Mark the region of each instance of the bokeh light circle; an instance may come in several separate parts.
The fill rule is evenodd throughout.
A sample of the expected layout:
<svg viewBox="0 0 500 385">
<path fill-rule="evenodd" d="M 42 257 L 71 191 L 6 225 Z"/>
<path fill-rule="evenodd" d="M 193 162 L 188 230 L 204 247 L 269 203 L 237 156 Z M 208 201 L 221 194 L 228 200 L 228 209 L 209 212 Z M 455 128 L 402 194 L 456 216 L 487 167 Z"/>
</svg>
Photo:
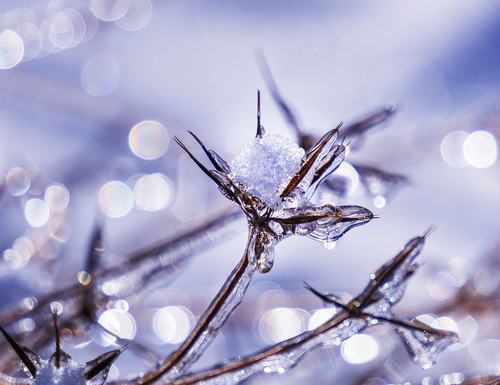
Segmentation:
<svg viewBox="0 0 500 385">
<path fill-rule="evenodd" d="M 24 210 L 25 217 L 28 223 L 33 227 L 40 227 L 46 224 L 50 216 L 49 209 L 48 205 L 41 199 L 34 198 L 27 201 L 25 205 Z"/>
<path fill-rule="evenodd" d="M 120 69 L 116 62 L 110 57 L 103 55 L 95 55 L 88 59 L 82 68 L 81 77 L 81 84 L 85 91 L 91 95 L 96 96 L 104 96 L 110 94 L 118 87 L 120 80 Z"/>
<path fill-rule="evenodd" d="M 378 356 L 379 352 L 379 346 L 375 338 L 367 334 L 356 334 L 348 339 L 342 343 L 341 349 L 341 353 L 346 362 L 353 364 L 362 364 L 370 361 L 374 359 Z"/>
<path fill-rule="evenodd" d="M 468 135 L 463 144 L 463 153 L 466 160 L 472 167 L 479 168 L 486 168 L 491 166 L 495 163 L 497 156 L 497 144 L 494 136 L 490 132 L 482 130 L 477 130 Z"/>
<path fill-rule="evenodd" d="M 17 32 L 10 30 L 6 30 L 0 33 L 0 69 L 9 69 L 15 67 L 22 60 L 24 53 L 24 44 L 22 39 Z"/>
<path fill-rule="evenodd" d="M 132 192 L 128 185 L 120 181 L 111 181 L 104 184 L 100 189 L 98 195 L 98 202 L 102 212 L 107 216 L 111 218 L 121 218 L 129 213 L 133 206 L 134 200 Z"/>
<path fill-rule="evenodd" d="M 30 186 L 31 182 L 30 178 L 27 172 L 23 168 L 19 167 L 13 167 L 8 170 L 6 177 L 6 181 L 7 187 L 12 196 L 18 196 L 22 195 L 27 192 Z"/>
<path fill-rule="evenodd" d="M 136 335 L 137 327 L 136 322 L 133 316 L 129 312 L 117 309 L 110 309 L 101 314 L 98 320 L 99 325 L 100 324 L 107 330 L 121 338 L 132 340 Z"/>
<path fill-rule="evenodd" d="M 94 14 L 97 18 L 103 21 L 114 21 L 119 19 L 125 15 L 128 11 L 130 6 L 130 0 L 90 0 L 89 8 Z"/>
<path fill-rule="evenodd" d="M 177 344 L 182 342 L 188 335 L 192 327 L 193 321 L 193 315 L 187 308 L 180 306 L 168 306 L 157 310 L 153 318 L 153 330 L 163 343 Z"/>
<path fill-rule="evenodd" d="M 137 205 L 140 208 L 147 211 L 155 211 L 163 209 L 170 203 L 172 194 L 171 193 L 171 184 L 165 176 L 159 173 L 142 176 L 136 183 L 134 187 L 134 198 Z"/>
<path fill-rule="evenodd" d="M 149 23 L 151 19 L 153 14 L 153 10 L 151 0 L 133 0 L 126 14 L 122 17 L 115 21 L 116 25 L 123 30 L 128 31 L 137 31 L 145 27 Z"/>
<path fill-rule="evenodd" d="M 70 195 L 68 189 L 64 185 L 60 184 L 54 184 L 46 188 L 44 196 L 44 199 L 48 206 L 51 212 L 57 213 L 61 213 L 65 211 L 69 205 Z"/>
<path fill-rule="evenodd" d="M 445 136 L 442 140 L 440 146 L 440 150 L 441 156 L 444 162 L 453 167 L 464 167 L 468 165 L 464 157 L 463 150 L 463 144 L 468 135 L 466 131 L 452 131 Z"/>
<path fill-rule="evenodd" d="M 159 122 L 152 120 L 146 120 L 138 123 L 131 128 L 129 135 L 129 146 L 132 152 L 137 156 L 143 159 L 150 160 L 160 158 L 166 151 L 170 141 L 169 135 L 167 129 Z"/>
</svg>

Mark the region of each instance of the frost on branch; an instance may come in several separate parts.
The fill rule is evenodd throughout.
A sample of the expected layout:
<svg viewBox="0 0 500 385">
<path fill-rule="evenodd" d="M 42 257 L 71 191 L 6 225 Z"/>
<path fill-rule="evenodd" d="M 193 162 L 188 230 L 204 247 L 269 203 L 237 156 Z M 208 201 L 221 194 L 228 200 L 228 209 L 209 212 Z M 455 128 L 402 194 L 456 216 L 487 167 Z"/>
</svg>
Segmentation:
<svg viewBox="0 0 500 385">
<path fill-rule="evenodd" d="M 409 321 L 396 318 L 392 313 L 392 307 L 401 300 L 407 279 L 415 272 L 417 267 L 415 259 L 421 251 L 426 235 L 410 240 L 402 251 L 373 274 L 369 283 L 362 293 L 347 304 L 340 303 L 335 296 L 320 293 L 308 285 L 306 287 L 325 302 L 333 305 L 336 312 L 331 318 L 317 328 L 275 345 L 253 355 L 235 360 L 225 365 L 218 365 L 212 369 L 179 380 L 174 384 L 179 385 L 201 384 L 208 385 L 227 385 L 236 384 L 253 375 L 284 372 L 295 365 L 307 354 L 320 347 L 340 345 L 343 341 L 366 328 L 381 322 L 388 324 L 396 329 L 416 361 L 425 368 L 431 366 L 442 351 L 451 344 L 457 341 L 457 336 L 451 332 L 435 329 L 423 323 L 413 320 Z"/>
</svg>

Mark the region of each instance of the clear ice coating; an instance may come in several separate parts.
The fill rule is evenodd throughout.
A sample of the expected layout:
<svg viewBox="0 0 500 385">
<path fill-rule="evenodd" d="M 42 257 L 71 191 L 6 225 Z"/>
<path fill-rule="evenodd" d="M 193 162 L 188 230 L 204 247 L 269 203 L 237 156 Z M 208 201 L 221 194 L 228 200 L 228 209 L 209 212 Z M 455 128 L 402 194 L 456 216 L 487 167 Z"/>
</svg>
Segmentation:
<svg viewBox="0 0 500 385">
<path fill-rule="evenodd" d="M 360 306 L 360 311 L 370 311 L 363 316 L 352 314 L 347 310 L 341 310 L 340 305 L 334 307 L 336 313 L 328 320 L 316 328 L 263 350 L 251 356 L 239 358 L 224 365 L 216 365 L 213 369 L 198 373 L 175 382 L 176 385 L 188 385 L 195 384 L 214 385 L 219 384 L 230 385 L 239 383 L 254 375 L 274 373 L 283 373 L 294 366 L 307 354 L 320 347 L 340 345 L 343 341 L 365 329 L 380 322 L 387 322 L 394 326 L 415 361 L 425 368 L 432 366 L 442 351 L 458 340 L 455 334 L 430 328 L 416 320 L 407 321 L 399 320 L 392 315 L 392 308 L 402 298 L 407 280 L 417 268 L 415 260 L 422 248 L 425 241 L 425 235 L 411 239 L 396 256 L 377 270 L 372 276 L 370 282 L 360 295 L 353 300 Z M 319 294 L 320 298 L 326 301 L 328 296 Z"/>
<path fill-rule="evenodd" d="M 432 334 L 422 330 L 413 330 L 406 328 L 398 328 L 398 332 L 413 360 L 425 369 L 429 368 L 436 363 L 441 353 L 447 348 L 458 341 L 457 335 L 451 334 L 444 334 L 440 335 Z"/>
<path fill-rule="evenodd" d="M 232 180 L 244 188 L 245 191 L 257 197 L 267 204 L 270 208 L 277 208 L 281 202 L 280 193 L 287 183 L 295 174 L 300 168 L 305 152 L 305 151 L 292 141 L 279 135 L 266 133 L 260 138 L 255 138 L 248 144 L 244 148 L 233 160 L 230 165 L 231 172 L 230 176 Z"/>
</svg>

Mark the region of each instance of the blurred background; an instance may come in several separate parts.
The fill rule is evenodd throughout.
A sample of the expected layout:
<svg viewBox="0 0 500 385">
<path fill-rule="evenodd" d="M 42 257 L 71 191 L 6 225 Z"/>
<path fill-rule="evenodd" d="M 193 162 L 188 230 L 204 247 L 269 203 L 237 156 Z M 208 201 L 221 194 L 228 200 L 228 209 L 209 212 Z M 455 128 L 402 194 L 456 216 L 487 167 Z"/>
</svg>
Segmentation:
<svg viewBox="0 0 500 385">
<path fill-rule="evenodd" d="M 250 384 L 384 384 L 389 383 L 460 384 L 464 375 L 500 372 L 499 292 L 500 172 L 498 149 L 500 134 L 500 6 L 494 1 L 355 1 L 127 0 L 53 1 L 3 0 L 0 4 L 0 304 L 1 322 L 33 348 L 32 332 L 40 333 L 36 348 L 45 355 L 52 350 L 51 330 L 46 328 L 50 305 L 63 312 L 65 350 L 80 360 L 88 360 L 126 338 L 132 346 L 114 366 L 110 375 L 114 379 L 146 370 L 183 340 L 241 256 L 246 238 L 245 225 L 216 187 L 172 141 L 174 134 L 194 148 L 185 131 L 192 130 L 229 162 L 254 135 L 256 123 L 256 90 L 261 88 L 263 123 L 267 130 L 298 140 L 266 88 L 254 52 L 263 51 L 282 95 L 293 107 L 306 133 L 318 137 L 341 121 L 348 125 L 391 103 L 397 108 L 389 120 L 352 141 L 346 165 L 339 171 L 347 187 L 342 195 L 324 192 L 322 200 L 366 206 L 380 217 L 346 234 L 337 244 L 322 245 L 306 238 L 293 237 L 277 246 L 275 266 L 270 273 L 257 276 L 243 302 L 195 369 L 265 347 L 316 326 L 326 316 L 321 303 L 302 288 L 302 280 L 329 292 L 358 294 L 377 267 L 398 252 L 410 238 L 435 226 L 420 259 L 423 264 L 398 308 L 400 314 L 417 315 L 432 325 L 457 331 L 462 341 L 445 352 L 436 367 L 425 371 L 413 363 L 389 328 L 376 327 L 343 343 L 341 347 L 319 350 L 285 374 L 252 378 Z M 161 259 L 158 250 L 146 249 L 215 219 L 200 245 L 187 239 L 184 249 Z M 368 186 L 352 162 L 404 176 L 402 186 Z M 88 250 L 97 228 L 102 230 L 99 267 L 120 266 L 113 279 L 92 277 Z M 95 297 L 85 312 L 77 309 L 89 287 Z M 2 369 L 12 372 L 12 358 L 2 344 Z M 124 264 L 133 255 L 149 254 L 148 263 Z M 105 333 L 98 323 L 118 336 Z"/>
</svg>

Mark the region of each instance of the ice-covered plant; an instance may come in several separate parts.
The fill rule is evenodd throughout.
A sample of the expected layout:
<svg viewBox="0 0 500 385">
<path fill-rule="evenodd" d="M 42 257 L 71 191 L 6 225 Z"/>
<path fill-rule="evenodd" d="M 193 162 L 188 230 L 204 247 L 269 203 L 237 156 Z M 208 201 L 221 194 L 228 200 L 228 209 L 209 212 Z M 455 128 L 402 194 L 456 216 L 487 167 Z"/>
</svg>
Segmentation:
<svg viewBox="0 0 500 385">
<path fill-rule="evenodd" d="M 337 345 L 346 339 L 366 328 L 381 322 L 389 324 L 396 329 L 416 361 L 425 367 L 432 365 L 441 351 L 457 339 L 453 333 L 435 329 L 414 319 L 400 319 L 393 314 L 392 307 L 402 299 L 407 279 L 418 269 L 415 260 L 420 251 L 427 235 L 412 239 L 399 254 L 373 274 L 367 287 L 351 301 L 344 303 L 334 296 L 322 293 L 306 284 L 306 288 L 334 308 L 335 312 L 332 317 L 316 328 L 254 354 L 192 375 L 187 370 L 204 352 L 234 310 L 240 303 L 255 272 L 268 272 L 274 264 L 274 248 L 278 242 L 293 235 L 302 235 L 324 243 L 334 242 L 352 228 L 366 223 L 374 217 L 368 209 L 354 205 L 335 206 L 331 204 L 317 205 L 312 200 L 313 195 L 323 181 L 338 168 L 344 158 L 345 146 L 339 139 L 340 125 L 329 131 L 319 141 L 304 150 L 286 138 L 266 133 L 260 121 L 260 98 L 258 98 L 257 135 L 230 164 L 214 151 L 209 149 L 192 133 L 212 164 L 212 168 L 206 167 L 178 138 L 174 139 L 208 177 L 214 181 L 224 196 L 238 205 L 246 218 L 248 226 L 248 237 L 243 256 L 184 342 L 175 350 L 147 373 L 111 382 L 116 385 L 178 384 L 235 384 L 253 375 L 277 372 L 281 373 L 293 366 L 306 354 L 321 346 Z M 104 383 L 110 366 L 122 350 L 111 351 L 84 365 L 76 362 L 60 349 L 57 316 L 53 316 L 56 333 L 56 351 L 48 361 L 18 345 L 5 330 L 0 329 L 28 372 L 28 379 L 18 379 L 1 375 L 0 385 L 24 384 L 97 385 Z M 154 265 L 137 258 L 155 254 L 149 252 L 129 258 L 129 264 L 137 263 L 141 270 L 134 276 L 132 288 L 138 288 L 138 283 L 156 272 Z M 153 250 L 185 256 L 182 244 L 192 237 L 192 233 Z M 92 274 L 93 279 L 128 279 L 122 268 L 97 269 Z M 97 288 L 91 285 L 83 291 L 76 290 L 83 298 L 83 303 L 89 305 Z M 100 243 L 99 234 L 94 241 Z M 92 312 L 86 307 L 83 312 Z"/>
<path fill-rule="evenodd" d="M 116 349 L 103 354 L 96 358 L 85 363 L 80 363 L 73 360 L 70 355 L 64 352 L 61 348 L 57 316 L 57 312 L 53 312 L 53 317 L 55 336 L 55 351 L 49 359 L 45 359 L 27 348 L 19 345 L 1 326 L 0 331 L 4 336 L 9 344 L 18 356 L 29 378 L 25 381 L 14 378 L 4 378 L 9 383 L 13 384 L 22 383 L 32 385 L 100 385 L 104 384 L 107 378 L 110 367 L 124 349 Z"/>
<path fill-rule="evenodd" d="M 303 235 L 324 242 L 334 242 L 351 228 L 366 223 L 374 217 L 369 210 L 359 206 L 335 206 L 331 205 L 315 206 L 310 199 L 322 180 L 337 168 L 343 159 L 345 149 L 342 143 L 337 143 L 339 126 L 327 132 L 312 148 L 305 152 L 285 139 L 277 136 L 268 136 L 260 122 L 260 100 L 259 96 L 257 131 L 255 138 L 232 163 L 234 169 L 214 151 L 208 149 L 192 132 L 191 134 L 200 145 L 212 164 L 213 169 L 206 168 L 178 138 L 174 138 L 205 174 L 214 181 L 223 195 L 239 205 L 247 219 L 249 231 L 247 243 L 242 258 L 183 344 L 160 364 L 157 370 L 139 380 L 138 384 L 147 384 L 157 380 L 161 376 L 168 380 L 176 378 L 190 366 L 209 345 L 230 315 L 242 300 L 255 271 L 268 272 L 272 267 L 274 260 L 274 247 L 280 241 L 294 234 Z M 270 173 L 269 170 L 276 166 L 281 173 Z"/>
</svg>

